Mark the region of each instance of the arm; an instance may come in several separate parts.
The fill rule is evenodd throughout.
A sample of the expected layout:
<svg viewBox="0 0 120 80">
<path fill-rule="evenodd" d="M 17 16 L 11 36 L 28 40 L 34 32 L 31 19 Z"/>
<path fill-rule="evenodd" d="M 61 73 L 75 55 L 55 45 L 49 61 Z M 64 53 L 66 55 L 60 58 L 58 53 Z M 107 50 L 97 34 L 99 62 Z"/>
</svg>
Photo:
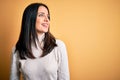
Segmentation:
<svg viewBox="0 0 120 80">
<path fill-rule="evenodd" d="M 58 80 L 70 80 L 69 71 L 68 62 L 68 58 L 65 44 L 61 41 L 60 41 L 58 45 L 59 55 L 59 61 L 58 74 Z"/>
<path fill-rule="evenodd" d="M 11 61 L 11 67 L 10 80 L 19 80 L 20 78 L 19 65 L 19 60 L 18 62 L 19 59 L 18 54 L 19 53 L 15 52 L 15 48 L 13 48 L 12 51 L 11 58 L 12 56 Z"/>
</svg>

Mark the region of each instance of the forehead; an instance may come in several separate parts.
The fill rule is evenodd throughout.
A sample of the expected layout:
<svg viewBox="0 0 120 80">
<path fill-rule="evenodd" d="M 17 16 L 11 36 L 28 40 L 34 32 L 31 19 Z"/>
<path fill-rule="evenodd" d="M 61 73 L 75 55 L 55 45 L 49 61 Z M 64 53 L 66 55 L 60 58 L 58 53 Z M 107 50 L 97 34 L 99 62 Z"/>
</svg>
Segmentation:
<svg viewBox="0 0 120 80">
<path fill-rule="evenodd" d="M 47 14 L 48 14 L 48 11 L 46 7 L 42 6 L 41 5 L 38 9 L 38 14 L 39 12 L 43 12 Z"/>
</svg>

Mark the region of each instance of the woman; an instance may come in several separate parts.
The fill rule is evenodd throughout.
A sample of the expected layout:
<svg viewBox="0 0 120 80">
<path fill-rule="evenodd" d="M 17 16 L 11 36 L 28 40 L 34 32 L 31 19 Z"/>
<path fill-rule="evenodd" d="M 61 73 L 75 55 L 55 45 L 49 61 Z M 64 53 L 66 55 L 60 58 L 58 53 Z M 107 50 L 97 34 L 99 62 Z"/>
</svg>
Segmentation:
<svg viewBox="0 0 120 80">
<path fill-rule="evenodd" d="M 50 32 L 50 13 L 48 8 L 45 4 L 41 3 L 32 3 L 26 8 L 23 14 L 21 29 L 21 32 L 18 41 L 12 51 L 12 58 L 11 69 L 10 80 L 20 80 L 20 74 L 22 73 L 24 80 L 69 80 L 69 75 L 68 60 L 67 53 L 65 45 L 61 40 L 55 39 L 55 38 Z"/>
</svg>

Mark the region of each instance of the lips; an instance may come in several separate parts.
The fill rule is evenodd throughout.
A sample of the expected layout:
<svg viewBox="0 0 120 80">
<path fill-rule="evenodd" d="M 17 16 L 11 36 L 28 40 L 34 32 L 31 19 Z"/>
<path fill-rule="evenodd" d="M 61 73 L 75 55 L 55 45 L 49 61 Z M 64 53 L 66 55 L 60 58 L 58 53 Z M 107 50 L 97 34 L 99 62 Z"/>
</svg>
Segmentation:
<svg viewBox="0 0 120 80">
<path fill-rule="evenodd" d="M 48 25 L 49 24 L 45 23 L 40 24 L 44 27 L 48 27 Z"/>
</svg>

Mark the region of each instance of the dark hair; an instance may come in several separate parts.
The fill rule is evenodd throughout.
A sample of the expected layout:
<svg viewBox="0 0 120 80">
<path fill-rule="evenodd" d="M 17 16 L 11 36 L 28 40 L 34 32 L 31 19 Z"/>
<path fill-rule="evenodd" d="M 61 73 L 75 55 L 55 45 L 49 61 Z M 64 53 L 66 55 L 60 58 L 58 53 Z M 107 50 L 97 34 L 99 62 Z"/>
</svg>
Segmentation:
<svg viewBox="0 0 120 80">
<path fill-rule="evenodd" d="M 24 11 L 22 19 L 21 30 L 20 34 L 19 39 L 16 44 L 16 50 L 14 50 L 19 52 L 19 55 L 21 59 L 26 59 L 26 57 L 34 59 L 35 58 L 32 52 L 31 47 L 31 41 L 32 39 L 34 44 L 36 47 L 36 41 L 34 40 L 38 39 L 38 38 L 35 26 L 36 20 L 38 9 L 40 6 L 44 6 L 48 11 L 49 16 L 50 14 L 48 7 L 44 4 L 42 3 L 33 3 L 31 4 L 27 7 L 26 8 Z M 45 56 L 46 55 L 51 52 L 54 48 L 56 46 L 57 46 L 55 38 L 50 32 L 48 29 L 48 32 L 45 33 L 45 37 L 43 41 L 44 41 L 43 49 L 43 53 L 41 57 Z"/>
</svg>

